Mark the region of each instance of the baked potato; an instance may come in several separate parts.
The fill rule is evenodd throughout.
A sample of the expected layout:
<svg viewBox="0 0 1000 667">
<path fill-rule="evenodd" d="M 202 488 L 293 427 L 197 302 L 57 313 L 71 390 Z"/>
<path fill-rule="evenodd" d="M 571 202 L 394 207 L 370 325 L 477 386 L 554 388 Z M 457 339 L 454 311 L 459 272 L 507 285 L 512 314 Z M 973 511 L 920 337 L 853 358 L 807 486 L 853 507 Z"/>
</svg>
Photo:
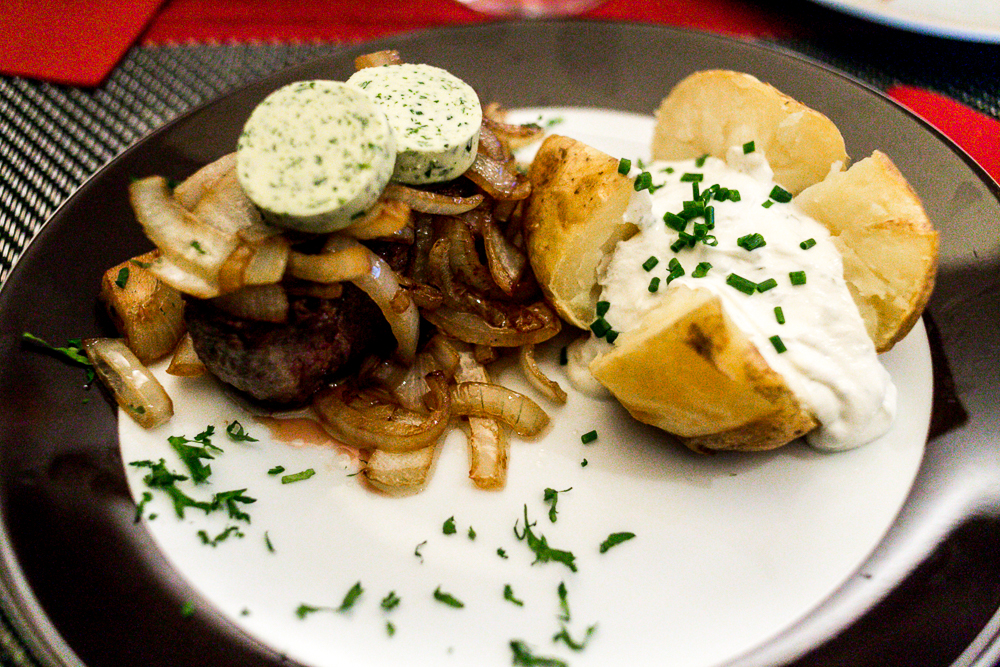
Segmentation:
<svg viewBox="0 0 1000 667">
<path fill-rule="evenodd" d="M 920 316 L 933 286 L 937 260 L 937 236 L 918 198 L 888 157 L 878 152 L 847 169 L 842 136 L 830 120 L 744 73 L 714 71 L 698 73 L 684 80 L 667 96 L 657 113 L 653 144 L 653 157 L 679 159 L 709 154 L 724 156 L 729 148 L 753 141 L 773 167 L 775 181 L 797 195 L 793 201 L 827 229 L 843 260 L 844 279 L 875 349 L 883 352 L 904 337 Z M 819 426 L 821 421 L 791 387 L 716 294 L 707 288 L 676 284 L 668 287 L 658 305 L 643 316 L 641 325 L 622 333 L 590 362 L 590 371 L 637 419 L 673 434 L 692 450 L 764 450 L 779 447 Z M 541 147 L 529 171 L 534 190 L 525 211 L 530 261 L 547 295 L 567 321 L 583 329 L 595 321 L 600 288 L 598 280 L 612 246 L 637 231 L 620 218 L 634 189 L 630 178 L 615 178 L 608 172 L 619 160 L 564 137 L 550 137 Z"/>
</svg>

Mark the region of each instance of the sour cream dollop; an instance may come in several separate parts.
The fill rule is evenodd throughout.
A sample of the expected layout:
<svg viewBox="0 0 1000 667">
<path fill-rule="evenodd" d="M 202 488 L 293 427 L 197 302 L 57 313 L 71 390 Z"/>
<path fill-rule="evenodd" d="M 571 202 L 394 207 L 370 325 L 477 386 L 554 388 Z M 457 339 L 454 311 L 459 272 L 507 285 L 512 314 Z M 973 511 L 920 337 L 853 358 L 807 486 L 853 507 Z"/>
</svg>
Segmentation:
<svg viewBox="0 0 1000 667">
<path fill-rule="evenodd" d="M 771 367 L 781 375 L 803 406 L 814 414 L 821 425 L 805 437 L 810 444 L 820 449 L 843 450 L 870 442 L 889 430 L 896 411 L 896 388 L 879 359 L 843 277 L 842 258 L 823 225 L 800 210 L 794 201 L 775 201 L 773 173 L 763 155 L 733 147 L 724 160 L 713 158 L 646 165 L 645 170 L 651 177 L 651 187 L 637 193 L 625 216 L 641 228 L 637 235 L 619 243 L 600 276 L 601 300 L 607 304 L 603 317 L 614 332 L 628 332 L 678 284 L 709 289 L 719 296 L 728 315 L 746 332 Z M 684 212 L 684 201 L 694 201 L 696 186 L 706 205 L 714 208 L 714 229 L 695 228 L 708 222 L 704 215 L 690 219 L 683 232 L 702 239 L 678 247 L 682 233 L 665 222 L 665 214 Z M 593 335 L 587 346 L 599 348 L 579 357 L 584 359 L 610 343 Z M 732 275 L 747 281 L 736 287 Z M 749 285 L 762 285 L 766 288 L 750 290 Z M 703 196 L 706 190 L 714 192 L 710 199 Z"/>
</svg>

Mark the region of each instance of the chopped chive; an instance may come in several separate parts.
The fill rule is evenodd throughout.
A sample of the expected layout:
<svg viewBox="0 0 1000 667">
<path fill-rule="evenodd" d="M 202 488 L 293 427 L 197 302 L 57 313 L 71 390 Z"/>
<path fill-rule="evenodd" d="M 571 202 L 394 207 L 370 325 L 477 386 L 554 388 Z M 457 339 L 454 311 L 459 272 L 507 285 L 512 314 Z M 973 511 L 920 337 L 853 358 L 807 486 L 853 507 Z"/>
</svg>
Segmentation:
<svg viewBox="0 0 1000 667">
<path fill-rule="evenodd" d="M 763 203 L 762 206 L 764 208 L 769 208 L 774 205 L 775 201 L 769 199 Z"/>
<path fill-rule="evenodd" d="M 610 324 L 602 317 L 591 324 L 590 328 L 594 335 L 600 338 L 605 336 L 611 329 Z"/>
<path fill-rule="evenodd" d="M 597 440 L 598 435 L 596 430 L 591 430 L 581 436 L 581 442 L 584 444 L 589 444 Z"/>
<path fill-rule="evenodd" d="M 776 320 L 779 324 L 785 324 L 785 319 L 782 308 L 778 306 L 774 308 L 774 312 Z"/>
<path fill-rule="evenodd" d="M 612 329 L 605 336 L 606 341 L 609 343 L 614 343 L 617 338 L 621 333 Z"/>
<path fill-rule="evenodd" d="M 634 182 L 634 191 L 640 191 L 646 189 L 650 189 L 652 186 L 652 177 L 650 173 L 644 171 L 637 176 Z"/>
<path fill-rule="evenodd" d="M 701 240 L 704 245 L 713 247 L 718 245 L 718 239 L 713 235 L 707 235 Z"/>
<path fill-rule="evenodd" d="M 756 290 L 756 283 L 740 276 L 734 273 L 730 273 L 727 277 L 726 282 L 727 284 L 748 295 L 752 295 Z"/>
<path fill-rule="evenodd" d="M 454 608 L 463 608 L 464 604 L 452 595 L 441 590 L 439 585 L 435 590 L 433 594 L 434 599 Z"/>
<path fill-rule="evenodd" d="M 731 191 L 729 188 L 719 187 L 715 189 L 713 197 L 716 201 L 728 201 Z"/>
<path fill-rule="evenodd" d="M 617 170 L 619 174 L 624 175 L 628 175 L 631 169 L 631 160 L 625 158 L 621 158 L 619 162 Z"/>
<path fill-rule="evenodd" d="M 702 173 L 686 172 L 680 178 L 680 182 L 699 182 L 703 180 L 704 176 Z"/>
<path fill-rule="evenodd" d="M 789 273 L 789 278 L 792 285 L 803 285 L 807 283 L 805 271 L 795 271 Z"/>
<path fill-rule="evenodd" d="M 782 188 L 776 184 L 770 193 L 770 198 L 779 203 L 787 203 L 791 201 L 793 197 L 791 193 Z"/>
<path fill-rule="evenodd" d="M 709 227 L 707 223 L 695 223 L 693 230 L 693 235 L 696 239 L 700 240 L 704 238 L 707 234 Z"/>
<path fill-rule="evenodd" d="M 734 189 L 728 192 L 728 198 L 730 202 L 737 202 L 741 201 L 741 196 L 739 191 Z"/>
<path fill-rule="evenodd" d="M 703 167 L 706 161 L 709 156 L 708 154 L 704 154 L 695 160 L 695 166 L 699 168 Z"/>
<path fill-rule="evenodd" d="M 744 154 L 749 154 L 755 152 L 755 141 L 749 141 L 744 143 L 742 147 Z"/>
<path fill-rule="evenodd" d="M 692 277 L 697 278 L 705 277 L 709 271 L 712 267 L 711 263 L 707 262 L 700 262 L 692 272 Z"/>
<path fill-rule="evenodd" d="M 714 229 L 715 225 L 715 211 L 714 206 L 709 205 L 705 207 L 704 212 L 706 223 L 708 229 Z"/>
<path fill-rule="evenodd" d="M 682 238 L 679 238 L 671 244 L 670 249 L 675 253 L 676 253 L 685 248 L 687 245 L 686 241 Z"/>
<path fill-rule="evenodd" d="M 787 349 L 781 339 L 778 335 L 771 336 L 769 339 L 775 349 L 779 354 L 785 352 Z"/>
<path fill-rule="evenodd" d="M 657 292 L 660 284 L 661 279 L 658 277 L 653 277 L 650 281 L 648 286 L 648 290 L 651 294 Z"/>
<path fill-rule="evenodd" d="M 770 278 L 757 284 L 757 292 L 765 292 L 776 287 L 778 283 L 774 278 Z"/>
<path fill-rule="evenodd" d="M 817 242 L 814 238 L 809 238 L 799 244 L 801 249 L 805 250 L 815 246 Z"/>
<path fill-rule="evenodd" d="M 673 174 L 675 170 L 673 167 L 668 166 L 662 170 L 665 173 L 669 174 Z"/>
<path fill-rule="evenodd" d="M 343 599 L 341 604 L 336 611 L 340 612 L 344 612 L 352 608 L 363 592 L 363 588 L 360 581 L 358 581 L 352 586 Z"/>
<path fill-rule="evenodd" d="M 569 360 L 568 359 L 568 346 L 562 346 L 559 351 L 559 363 L 562 367 L 568 365 Z"/>
<path fill-rule="evenodd" d="M 606 315 L 609 310 L 611 304 L 607 301 L 598 301 L 596 305 L 596 314 L 600 317 Z"/>
<path fill-rule="evenodd" d="M 680 232 L 685 230 L 689 220 L 676 214 L 668 212 L 663 216 L 664 223 L 670 228 Z"/>
<path fill-rule="evenodd" d="M 698 180 L 691 183 L 692 187 L 692 199 L 697 201 L 701 201 L 701 196 L 700 189 Z"/>
<path fill-rule="evenodd" d="M 676 258 L 672 258 L 668 264 L 670 272 L 667 278 L 668 285 L 673 280 L 684 275 L 685 271 L 683 267 Z"/>
<path fill-rule="evenodd" d="M 659 262 L 658 258 L 654 256 L 650 256 L 642 265 L 643 269 L 648 272 L 652 270 Z"/>
<path fill-rule="evenodd" d="M 749 251 L 765 246 L 766 242 L 762 235 L 758 233 L 753 233 L 740 237 L 737 241 L 737 245 Z"/>
<path fill-rule="evenodd" d="M 129 267 L 122 267 L 119 271 L 116 278 L 114 282 L 119 288 L 124 289 L 127 283 L 129 276 Z"/>
</svg>

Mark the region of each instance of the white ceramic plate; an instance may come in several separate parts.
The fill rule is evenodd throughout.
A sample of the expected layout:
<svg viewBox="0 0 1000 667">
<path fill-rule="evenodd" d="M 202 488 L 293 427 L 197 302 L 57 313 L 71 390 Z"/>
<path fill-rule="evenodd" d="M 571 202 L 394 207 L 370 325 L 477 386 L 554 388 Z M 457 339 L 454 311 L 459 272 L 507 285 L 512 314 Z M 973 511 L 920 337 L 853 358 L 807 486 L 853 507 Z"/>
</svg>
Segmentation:
<svg viewBox="0 0 1000 667">
<path fill-rule="evenodd" d="M 179 484 L 201 500 L 223 490 L 242 489 L 257 502 L 245 505 L 250 524 L 188 509 L 181 521 L 160 491 L 144 508 L 144 523 L 172 565 L 202 596 L 193 606 L 211 605 L 262 642 L 307 665 L 510 665 L 512 640 L 523 640 L 538 655 L 559 657 L 573 665 L 650 664 L 678 667 L 715 666 L 760 644 L 796 623 L 857 571 L 894 522 L 920 465 L 931 406 L 931 361 L 922 324 L 883 359 L 899 389 L 899 415 L 890 433 L 863 448 L 837 454 L 821 454 L 798 442 L 769 454 L 698 456 L 668 442 L 662 433 L 637 423 L 615 404 L 572 392 L 565 407 L 550 407 L 553 425 L 538 441 L 512 441 L 508 487 L 497 494 L 476 490 L 468 480 L 464 437 L 456 431 L 446 439 L 428 489 L 410 498 L 389 498 L 366 490 L 355 476 L 357 462 L 346 449 L 280 443 L 210 380 L 178 380 L 158 371 L 175 401 L 176 415 L 169 425 L 147 433 L 120 415 L 120 439 L 123 462 L 165 459 L 172 470 L 184 470 L 166 442 L 169 435 L 193 436 L 212 424 L 217 430 L 212 442 L 225 450 L 210 462 L 213 473 L 206 485 Z M 522 110 L 519 121 L 560 119 L 556 129 L 615 155 L 641 158 L 647 151 L 653 119 L 621 112 L 559 108 Z M 551 547 L 574 553 L 577 572 L 557 562 L 533 563 L 534 555 L 515 533 L 524 529 L 524 512 Z M 577 642 L 595 625 L 587 647 L 578 652 L 552 640 L 564 625 Z M 130 488 L 138 503 L 148 489 L 142 478 L 147 469 L 125 465 Z M 280 464 L 288 474 L 312 468 L 315 476 L 287 485 L 267 471 Z M 224 428 L 236 419 L 259 441 L 231 443 Z M 542 360 L 543 368 L 568 388 L 552 346 Z M 358 581 L 365 590 L 348 611 L 332 611 Z M 618 532 L 633 532 L 636 537 L 600 554 L 601 541 Z M 537 397 L 512 368 L 499 375 L 503 383 Z M 242 535 L 205 546 L 197 532 L 215 537 L 234 524 Z M 559 489 L 557 521 L 550 522 L 544 489 Z M 456 609 L 433 598 L 438 588 L 465 604 Z M 392 591 L 402 602 L 387 612 L 379 602 Z M 326 608 L 299 618 L 295 611 L 303 604 Z M 523 607 L 503 598 L 508 583 Z M 581 435 L 595 429 L 598 441 L 583 445 Z M 442 526 L 453 516 L 457 532 L 446 536 Z M 568 622 L 557 590 L 565 584 Z"/>
<path fill-rule="evenodd" d="M 994 0 L 813 0 L 821 4 L 876 22 L 921 33 L 957 39 L 995 43 L 1000 41 L 1000 4 Z"/>
</svg>

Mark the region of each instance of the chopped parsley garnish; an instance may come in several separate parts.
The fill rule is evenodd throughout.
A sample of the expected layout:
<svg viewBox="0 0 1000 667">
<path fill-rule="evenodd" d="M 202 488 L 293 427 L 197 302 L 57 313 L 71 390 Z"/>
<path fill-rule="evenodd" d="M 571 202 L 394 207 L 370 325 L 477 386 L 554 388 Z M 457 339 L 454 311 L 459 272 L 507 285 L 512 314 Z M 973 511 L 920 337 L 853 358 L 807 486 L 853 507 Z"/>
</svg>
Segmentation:
<svg viewBox="0 0 1000 667">
<path fill-rule="evenodd" d="M 300 472 L 281 476 L 281 483 L 284 484 L 294 483 L 308 479 L 315 475 L 315 469 L 310 468 Z"/>
<path fill-rule="evenodd" d="M 602 542 L 599 548 L 600 553 L 604 553 L 613 547 L 634 538 L 636 534 L 629 532 L 618 532 L 610 535 Z"/>
<path fill-rule="evenodd" d="M 137 505 L 134 520 L 137 524 L 141 520 L 145 507 L 153 498 L 152 494 L 145 490 L 142 494 L 141 499 Z"/>
<path fill-rule="evenodd" d="M 571 616 L 568 601 L 568 592 L 564 582 L 561 582 L 557 588 L 557 592 L 560 604 L 560 608 L 562 612 L 559 618 L 561 621 L 568 622 L 571 620 Z"/>
<path fill-rule="evenodd" d="M 518 606 L 524 606 L 524 602 L 514 596 L 513 590 L 510 584 L 505 584 L 504 591 L 503 595 L 504 599 Z"/>
<path fill-rule="evenodd" d="M 70 339 L 64 347 L 57 347 L 30 333 L 24 332 L 21 339 L 35 345 L 47 352 L 67 362 L 83 367 L 86 373 L 86 383 L 92 382 L 95 376 L 92 364 L 84 352 L 81 339 Z"/>
<path fill-rule="evenodd" d="M 447 519 L 444 523 L 442 529 L 443 534 L 448 535 L 454 535 L 457 531 L 455 523 L 455 517 L 453 516 Z"/>
<path fill-rule="evenodd" d="M 199 530 L 197 534 L 203 543 L 210 546 L 215 547 L 232 535 L 239 537 L 244 537 L 244 535 L 237 526 L 229 526 L 213 538 L 209 536 L 205 530 Z"/>
<path fill-rule="evenodd" d="M 471 540 L 475 540 L 477 535 L 476 532 L 472 526 L 470 526 L 467 533 L 469 539 Z"/>
<path fill-rule="evenodd" d="M 532 651 L 525 642 L 518 640 L 511 640 L 510 644 L 513 654 L 513 660 L 512 664 L 516 666 L 533 667 L 568 667 L 568 663 L 560 659 L 553 657 L 543 657 L 534 655 Z"/>
<path fill-rule="evenodd" d="M 390 611 L 395 608 L 400 604 L 401 600 L 394 591 L 391 591 L 381 600 L 380 604 L 381 608 L 386 611 Z"/>
<path fill-rule="evenodd" d="M 352 608 L 358 599 L 363 593 L 363 588 L 360 581 L 358 581 L 352 586 L 346 594 L 340 605 L 336 611 L 340 612 L 344 612 Z"/>
<path fill-rule="evenodd" d="M 418 559 L 419 557 L 421 564 L 424 560 L 421 553 L 421 549 L 427 544 L 426 540 L 417 545 L 414 550 L 414 554 Z"/>
<path fill-rule="evenodd" d="M 463 608 L 465 604 L 449 593 L 441 591 L 440 585 L 435 590 L 433 594 L 434 599 L 454 608 Z"/>
<path fill-rule="evenodd" d="M 246 489 L 239 489 L 218 493 L 214 495 L 211 507 L 213 509 L 225 508 L 230 518 L 250 522 L 250 516 L 241 510 L 238 504 L 250 504 L 256 502 L 255 498 L 244 495 Z"/>
<path fill-rule="evenodd" d="M 806 284 L 807 280 L 805 271 L 795 271 L 789 273 L 789 277 L 791 284 L 797 286 Z"/>
<path fill-rule="evenodd" d="M 295 614 L 299 619 L 303 619 L 309 614 L 325 610 L 332 610 L 328 607 L 321 607 L 309 605 L 302 603 L 296 609 Z"/>
<path fill-rule="evenodd" d="M 501 547 L 502 548 L 497 548 L 496 552 L 499 557 L 503 559 L 508 559 L 509 557 L 504 549 Z"/>
<path fill-rule="evenodd" d="M 180 613 L 183 618 L 189 618 L 193 616 L 195 612 L 195 607 L 193 602 L 187 601 L 182 604 L 181 608 Z"/>
<path fill-rule="evenodd" d="M 201 459 L 215 459 L 212 450 L 219 452 L 223 451 L 211 443 L 210 438 L 214 431 L 212 426 L 196 436 L 194 440 L 190 440 L 183 436 L 169 436 L 167 440 L 190 473 L 191 479 L 195 485 L 206 482 L 211 473 L 211 466 L 203 463 Z M 199 443 L 194 445 L 188 443 Z"/>
<path fill-rule="evenodd" d="M 535 535 L 532 528 L 535 524 L 529 522 L 527 512 L 527 505 L 524 505 L 524 514 L 525 526 L 519 534 L 516 521 L 514 527 L 514 533 L 518 540 L 526 541 L 529 548 L 535 553 L 536 557 L 532 564 L 553 561 L 562 563 L 572 571 L 576 572 L 575 555 L 567 551 L 554 549 L 549 546 L 546 538 L 542 535 Z"/>
<path fill-rule="evenodd" d="M 596 630 L 597 625 L 591 625 L 586 629 L 584 639 L 578 642 L 573 640 L 569 634 L 568 630 L 564 625 L 561 629 L 560 632 L 553 636 L 553 641 L 557 642 L 561 641 L 573 651 L 582 651 L 586 646 Z"/>
<path fill-rule="evenodd" d="M 143 479 L 144 483 L 150 487 L 162 490 L 172 499 L 176 515 L 180 518 L 184 518 L 184 512 L 186 508 L 195 508 L 203 510 L 207 514 L 213 510 L 212 503 L 195 500 L 176 487 L 176 482 L 187 480 L 186 476 L 177 474 L 167 469 L 164 459 L 160 459 L 157 463 L 148 460 L 129 463 L 135 467 L 148 467 L 150 471 Z"/>
<path fill-rule="evenodd" d="M 267 531 L 265 531 L 264 535 L 264 539 L 265 545 L 268 551 L 272 553 L 277 552 L 271 540 Z"/>
<path fill-rule="evenodd" d="M 552 488 L 545 488 L 543 497 L 544 501 L 550 505 L 549 516 L 551 522 L 555 523 L 557 519 L 557 511 L 558 495 L 569 491 L 573 488 L 572 487 L 559 491 Z"/>
<path fill-rule="evenodd" d="M 233 421 L 227 426 L 226 431 L 232 441 L 241 442 L 255 442 L 258 440 L 249 435 L 239 421 Z"/>
<path fill-rule="evenodd" d="M 118 273 L 114 281 L 115 285 L 121 289 L 123 289 L 126 287 L 129 277 L 129 269 L 127 266 L 121 268 Z"/>
</svg>

